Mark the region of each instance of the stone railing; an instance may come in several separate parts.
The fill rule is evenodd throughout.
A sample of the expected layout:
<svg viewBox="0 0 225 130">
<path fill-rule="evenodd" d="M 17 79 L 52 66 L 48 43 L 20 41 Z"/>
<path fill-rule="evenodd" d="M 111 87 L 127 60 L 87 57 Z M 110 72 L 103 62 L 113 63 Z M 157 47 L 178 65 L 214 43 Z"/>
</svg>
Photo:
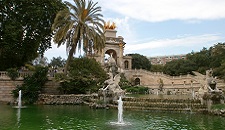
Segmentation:
<svg viewBox="0 0 225 130">
<path fill-rule="evenodd" d="M 135 69 L 133 70 L 123 70 L 126 72 L 135 73 L 139 74 L 137 73 L 143 74 L 144 73 L 150 75 L 158 75 L 168 78 L 173 79 L 188 78 L 193 78 L 195 77 L 189 74 L 187 75 L 173 76 L 171 76 L 167 75 L 162 72 L 152 72 L 142 69 Z"/>
<path fill-rule="evenodd" d="M 119 38 L 110 37 L 106 37 L 106 42 L 111 43 L 119 43 L 123 42 L 123 38 L 117 37 Z"/>
<path fill-rule="evenodd" d="M 32 71 L 21 71 L 23 72 L 19 72 L 19 76 L 18 79 L 22 79 L 27 76 L 30 75 L 34 74 L 33 73 Z M 0 71 L 0 79 L 10 79 L 10 77 L 8 76 L 6 71 Z"/>
</svg>

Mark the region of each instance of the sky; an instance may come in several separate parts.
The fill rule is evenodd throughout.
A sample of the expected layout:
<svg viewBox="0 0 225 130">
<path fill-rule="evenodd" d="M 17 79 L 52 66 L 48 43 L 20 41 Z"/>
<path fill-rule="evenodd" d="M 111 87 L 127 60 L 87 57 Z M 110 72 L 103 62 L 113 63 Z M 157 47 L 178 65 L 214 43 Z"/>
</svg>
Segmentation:
<svg viewBox="0 0 225 130">
<path fill-rule="evenodd" d="M 117 36 L 122 36 L 126 44 L 124 50 L 124 55 L 126 54 L 137 53 L 149 57 L 171 55 L 187 54 L 192 52 L 198 52 L 204 47 L 208 48 L 218 43 L 225 42 L 225 0 L 92 0 L 99 3 L 96 5 L 101 7 L 104 21 L 116 22 Z M 49 59 L 60 56 L 65 59 L 67 58 L 66 47 L 62 46 L 58 48 L 54 43 L 51 50 L 50 48 L 44 55 Z M 73 0 L 65 0 L 73 4 Z"/>
</svg>

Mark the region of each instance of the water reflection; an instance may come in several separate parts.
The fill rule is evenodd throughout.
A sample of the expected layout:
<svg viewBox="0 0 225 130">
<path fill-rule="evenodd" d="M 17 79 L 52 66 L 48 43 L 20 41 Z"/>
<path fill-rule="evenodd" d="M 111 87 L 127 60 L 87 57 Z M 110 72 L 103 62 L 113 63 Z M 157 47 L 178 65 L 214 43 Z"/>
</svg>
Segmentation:
<svg viewBox="0 0 225 130">
<path fill-rule="evenodd" d="M 42 129 L 40 130 L 65 129 L 76 129 L 107 130 L 160 130 L 164 129 L 177 130 L 216 130 L 225 129 L 225 118 L 221 117 L 205 115 L 201 114 L 177 113 L 173 112 L 167 113 L 140 111 L 132 111 L 124 110 L 123 119 L 133 125 L 122 126 L 112 125 L 109 123 L 116 120 L 119 112 L 115 109 L 104 110 L 100 109 L 94 110 L 88 107 L 84 106 L 30 106 L 26 109 L 13 109 L 9 106 L 2 106 L 1 104 L 0 111 L 1 114 L 0 119 L 0 129 L 7 130 L 15 130 L 13 129 L 25 130 Z"/>
<path fill-rule="evenodd" d="M 21 108 L 18 108 L 17 111 L 17 115 L 16 113 L 17 117 L 17 124 L 18 128 L 20 128 L 21 122 Z"/>
</svg>

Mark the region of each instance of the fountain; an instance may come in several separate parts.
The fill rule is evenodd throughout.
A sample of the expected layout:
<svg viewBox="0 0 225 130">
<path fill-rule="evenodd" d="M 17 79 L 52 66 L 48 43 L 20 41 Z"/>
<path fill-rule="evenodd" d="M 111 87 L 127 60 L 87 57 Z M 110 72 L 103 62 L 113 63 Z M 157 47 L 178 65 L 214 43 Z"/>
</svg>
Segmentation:
<svg viewBox="0 0 225 130">
<path fill-rule="evenodd" d="M 22 99 L 21 101 L 22 95 L 22 90 L 19 90 L 19 95 L 17 101 L 18 102 L 17 106 L 14 106 L 14 108 L 20 108 L 18 109 L 22 108 L 26 108 L 26 106 L 22 106 Z"/>
<path fill-rule="evenodd" d="M 121 97 L 120 95 L 118 102 L 118 123 L 122 124 L 121 123 L 123 124 L 124 123 L 123 120 L 123 102 Z"/>
<path fill-rule="evenodd" d="M 110 124 L 115 125 L 123 126 L 127 125 L 131 125 L 131 123 L 127 122 L 125 123 L 123 120 L 123 103 L 122 98 L 120 95 L 119 100 L 117 100 L 118 104 L 118 121 L 116 122 L 110 122 Z"/>
<path fill-rule="evenodd" d="M 18 108 L 21 108 L 22 106 L 21 99 L 21 94 L 22 96 L 21 91 L 20 89 L 19 91 L 18 104 Z"/>
</svg>

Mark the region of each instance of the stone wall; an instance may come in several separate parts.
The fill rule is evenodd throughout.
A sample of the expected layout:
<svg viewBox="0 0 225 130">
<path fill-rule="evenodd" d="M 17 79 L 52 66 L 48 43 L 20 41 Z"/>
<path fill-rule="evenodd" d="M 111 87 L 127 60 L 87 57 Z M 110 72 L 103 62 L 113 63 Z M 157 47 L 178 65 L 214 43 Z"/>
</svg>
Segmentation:
<svg viewBox="0 0 225 130">
<path fill-rule="evenodd" d="M 201 113 L 208 112 L 208 109 L 206 104 L 201 104 L 201 100 L 183 99 L 161 99 L 141 98 L 134 98 L 126 97 L 122 99 L 123 101 L 123 107 L 124 109 L 135 110 L 139 110 L 158 111 L 167 111 L 186 112 L 196 112 Z M 76 95 L 72 94 L 68 95 L 52 95 L 40 94 L 37 104 L 52 105 L 68 105 L 87 104 L 92 104 L 97 101 L 98 101 L 98 97 L 94 95 Z M 108 107 L 113 108 L 117 108 L 118 104 L 116 100 L 111 104 L 107 104 Z"/>
<path fill-rule="evenodd" d="M 13 96 L 12 91 L 13 90 L 15 89 L 17 85 L 21 85 L 23 83 L 23 79 L 18 79 L 14 81 L 13 81 L 8 78 L 4 78 L 6 79 L 0 79 L 0 102 L 9 103 L 9 102 L 13 102 L 14 100 Z M 59 87 L 59 83 L 58 83 L 54 81 L 50 78 L 48 79 L 50 80 L 48 80 L 43 88 L 42 93 L 45 94 L 59 94 L 59 92 L 57 88 Z"/>
<path fill-rule="evenodd" d="M 122 99 L 123 101 L 123 107 L 124 109 L 139 110 L 158 111 L 167 111 L 186 112 L 194 112 L 203 113 L 208 112 L 207 105 L 205 104 L 201 104 L 201 102 L 200 100 L 184 99 L 161 99 L 143 98 L 133 98 L 127 97 Z M 117 107 L 117 103 L 115 100 L 114 105 L 115 103 L 114 107 Z"/>
<path fill-rule="evenodd" d="M 145 86 L 149 88 L 151 94 L 155 94 L 159 93 L 160 78 L 163 82 L 163 92 L 160 94 L 169 94 L 167 93 L 174 94 L 192 94 L 192 90 L 195 92 L 193 93 L 198 92 L 198 91 L 201 86 L 196 76 L 189 75 L 173 76 L 166 75 L 162 73 L 158 72 L 152 72 L 141 69 L 137 70 L 137 69 L 133 70 L 124 70 L 125 77 L 131 82 L 135 83 L 134 82 L 135 79 L 139 79 L 140 80 L 140 84 L 141 86 Z M 221 80 L 217 79 L 216 81 L 217 83 L 217 87 L 221 90 L 225 90 L 225 83 Z"/>
<path fill-rule="evenodd" d="M 0 102 L 9 102 L 13 101 L 13 99 L 12 90 L 13 90 L 15 89 L 17 85 L 21 85 L 23 82 L 23 80 L 18 80 L 14 81 L 7 79 L 3 79 L 5 80 L 0 80 Z"/>
<path fill-rule="evenodd" d="M 92 98 L 93 99 L 95 98 L 91 95 L 76 95 L 72 94 L 68 95 L 51 95 L 45 94 L 41 94 L 40 93 L 39 98 L 37 103 L 39 104 L 48 105 L 68 105 L 85 104 L 91 102 Z"/>
</svg>

